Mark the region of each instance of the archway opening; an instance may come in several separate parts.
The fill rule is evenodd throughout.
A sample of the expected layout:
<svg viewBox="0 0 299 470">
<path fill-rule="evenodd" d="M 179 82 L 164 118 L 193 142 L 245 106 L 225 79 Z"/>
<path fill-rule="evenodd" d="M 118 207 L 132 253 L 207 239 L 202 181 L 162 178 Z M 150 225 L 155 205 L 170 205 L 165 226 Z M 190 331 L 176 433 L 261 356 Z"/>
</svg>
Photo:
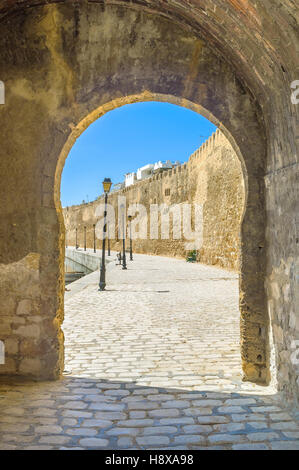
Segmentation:
<svg viewBox="0 0 299 470">
<path fill-rule="evenodd" d="M 141 277 L 149 275 L 152 279 L 159 270 L 163 276 L 171 276 L 171 263 L 167 267 L 166 257 L 175 257 L 186 260 L 191 253 L 195 254 L 195 260 L 201 264 L 206 275 L 206 281 L 210 280 L 210 287 L 220 304 L 213 307 L 215 311 L 219 311 L 219 305 L 225 306 L 222 312 L 230 310 L 231 317 L 223 315 L 222 322 L 217 314 L 214 323 L 216 330 L 212 328 L 210 335 L 207 331 L 207 317 L 213 314 L 207 309 L 205 319 L 202 318 L 202 327 L 199 331 L 199 337 L 203 340 L 202 335 L 206 332 L 205 340 L 210 341 L 211 335 L 215 338 L 222 336 L 221 340 L 213 345 L 209 344 L 209 348 L 205 347 L 207 356 L 198 357 L 198 364 L 193 363 L 192 368 L 201 368 L 202 376 L 212 376 L 214 369 L 215 380 L 228 380 L 229 375 L 240 381 L 241 377 L 239 308 L 238 307 L 238 277 L 240 269 L 240 252 L 241 248 L 240 229 L 244 214 L 246 194 L 246 176 L 243 172 L 244 164 L 226 136 L 212 124 L 204 118 L 207 135 L 203 134 L 201 116 L 197 113 L 186 111 L 184 115 L 191 112 L 198 119 L 196 135 L 197 140 L 204 140 L 201 146 L 191 142 L 192 151 L 188 151 L 180 162 L 168 161 L 168 167 L 158 166 L 151 168 L 149 173 L 138 177 L 137 166 L 144 167 L 148 170 L 148 164 L 161 162 L 166 165 L 165 159 L 158 157 L 148 161 L 151 150 L 147 149 L 146 156 L 141 155 L 141 160 L 134 160 L 135 168 L 129 160 L 121 170 L 126 174 L 123 182 L 119 182 L 114 191 L 109 196 L 109 202 L 111 206 L 111 214 L 108 210 L 108 221 L 110 225 L 109 243 L 113 256 L 118 251 L 122 251 L 122 227 L 118 227 L 119 217 L 119 199 L 125 199 L 127 215 L 132 207 L 140 217 L 141 206 L 146 210 L 136 224 L 138 229 L 133 241 L 134 255 L 141 254 L 139 265 L 135 263 L 136 271 L 131 279 L 132 285 L 127 290 L 138 297 L 142 290 L 141 284 L 138 290 L 134 276 Z M 77 260 L 82 259 L 90 252 L 99 258 L 101 250 L 103 227 L 103 212 L 99 211 L 99 206 L 103 206 L 103 197 L 98 196 L 92 201 L 83 200 L 81 204 L 64 207 L 63 211 L 64 221 L 66 225 L 66 235 L 65 240 L 69 257 Z M 202 231 L 196 233 L 195 238 L 202 236 L 201 244 L 197 245 L 193 234 L 193 240 L 178 239 L 174 231 L 175 218 L 173 212 L 170 223 L 171 227 L 167 238 L 162 236 L 161 225 L 161 216 L 155 221 L 159 223 L 158 238 L 151 237 L 150 222 L 147 217 L 150 213 L 150 205 L 158 206 L 163 205 L 163 209 L 170 216 L 168 207 L 178 205 L 180 212 L 185 204 L 202 206 Z M 74 322 L 71 316 L 74 311 L 78 328 L 84 314 L 84 309 L 93 307 L 85 305 L 82 297 L 79 309 L 74 308 L 75 296 L 80 297 L 84 293 L 78 294 L 82 288 L 86 289 L 86 280 L 76 282 L 67 287 L 66 296 L 66 316 L 70 311 L 70 318 L 66 320 L 67 329 Z M 97 130 L 96 125 L 102 121 L 96 117 L 103 115 L 103 111 L 98 111 L 93 113 L 94 121 L 89 117 L 85 120 L 85 124 L 77 127 L 81 132 L 93 122 L 86 132 L 82 134 L 82 139 L 89 131 L 91 137 Z M 113 269 L 109 273 L 111 285 L 107 287 L 108 295 L 118 290 L 117 282 L 124 282 L 120 290 L 116 295 L 121 299 L 121 292 L 126 283 Z M 175 269 L 182 269 L 182 276 L 187 276 L 186 282 L 194 281 L 203 282 L 204 273 L 195 270 L 192 278 L 192 266 L 189 276 L 185 266 L 190 266 L 184 260 L 184 267 L 179 262 Z M 171 291 L 177 290 L 173 284 L 171 288 L 167 284 L 164 288 L 155 289 L 151 286 L 152 291 L 158 295 L 165 294 L 159 300 L 161 309 L 166 296 L 171 297 Z M 125 103 L 122 101 L 105 106 L 109 113 L 105 114 L 107 121 L 103 120 L 100 130 L 105 133 L 109 132 L 105 127 L 105 122 L 109 124 L 109 116 L 113 116 L 113 110 Z M 155 99 L 159 98 L 159 102 L 143 103 L 151 106 L 160 104 L 160 110 L 163 102 L 178 103 L 173 97 L 155 96 Z M 106 148 L 99 132 L 97 136 L 98 142 L 103 143 L 101 149 L 97 149 L 96 153 L 103 153 L 103 159 L 107 152 L 113 153 L 113 144 Z M 124 308 L 130 308 L 128 312 L 132 322 L 137 321 L 138 315 L 131 300 Z M 105 351 L 102 358 L 94 357 L 99 373 L 105 373 Z M 123 106 L 119 121 L 126 118 L 126 109 L 138 108 L 139 104 Z M 96 293 L 99 274 L 90 277 L 91 287 Z M 211 360 L 209 366 L 207 348 L 213 357 L 216 348 L 221 349 L 215 365 L 215 358 Z M 71 354 L 69 358 L 69 368 L 77 367 L 79 359 Z M 203 304 L 198 310 L 204 311 L 206 307 L 203 306 L 208 299 L 199 297 L 196 302 Z M 200 109 L 191 103 L 184 102 L 185 106 L 193 111 Z M 137 101 L 144 102 L 144 94 L 139 97 L 128 98 L 128 101 Z M 149 271 L 145 268 L 147 263 L 146 256 L 142 258 L 142 255 L 158 255 L 155 260 L 148 256 Z M 184 294 L 181 290 L 181 298 L 176 300 L 179 309 L 183 303 Z M 195 297 L 189 306 L 185 305 L 185 312 L 188 316 L 188 309 L 194 308 Z M 80 339 L 77 348 L 81 342 L 82 348 L 87 347 L 88 341 Z M 110 157 L 110 171 L 115 172 L 115 164 Z M 200 313 L 198 318 L 189 319 L 194 324 L 200 324 Z M 78 157 L 82 152 L 82 145 L 78 139 Z M 99 309 L 105 310 L 105 303 L 100 307 L 102 296 L 95 300 L 100 302 Z M 95 336 L 91 333 L 91 346 L 95 346 Z M 196 334 L 190 340 L 190 344 L 196 344 Z M 122 143 L 124 155 L 132 149 L 125 150 L 125 143 Z M 66 158 L 65 148 L 61 155 L 62 159 Z M 223 339 L 226 335 L 229 344 L 224 344 Z M 168 298 L 163 306 L 167 309 L 169 302 Z M 78 133 L 76 128 L 73 132 L 76 140 Z M 158 277 L 157 281 L 160 285 L 164 281 Z M 224 358 L 230 351 L 231 355 L 230 359 Z M 147 97 L 147 101 L 153 100 L 153 96 Z M 164 103 L 168 110 L 172 105 Z M 225 293 L 221 300 L 221 288 Z M 88 373 L 82 369 L 76 373 Z M 146 116 L 146 105 L 142 111 Z M 97 178 L 97 191 L 99 187 L 99 178 Z M 72 151 L 77 152 L 75 143 Z M 118 135 L 118 130 L 115 126 L 115 135 Z M 187 321 L 181 328 L 186 329 Z M 227 327 L 227 335 L 222 334 Z M 180 219 L 181 227 L 185 220 Z M 194 228 L 194 219 L 190 223 Z M 233 327 L 233 331 L 231 341 L 230 334 Z M 158 308 L 153 301 L 153 308 Z M 108 339 L 103 337 L 103 344 Z M 67 149 L 72 148 L 68 142 Z M 57 173 L 58 182 L 61 176 Z M 162 267 L 164 260 L 165 272 Z M 215 282 L 213 289 L 212 277 Z M 82 194 L 87 194 L 84 188 Z M 175 276 L 170 282 L 175 282 Z M 115 266 L 111 257 L 110 262 Z M 97 351 L 96 356 L 102 355 Z M 126 229 L 126 236 L 130 235 Z M 183 109 L 176 106 L 172 108 Z M 133 312 L 137 315 L 135 320 Z M 116 372 L 118 367 L 114 364 Z M 85 158 L 84 164 L 88 165 Z M 119 305 L 117 300 L 114 305 Z M 227 269 L 222 272 L 221 268 Z M 162 348 L 166 346 L 162 343 Z M 205 112 L 206 117 L 209 113 Z M 149 325 L 145 323 L 150 330 Z"/>
</svg>

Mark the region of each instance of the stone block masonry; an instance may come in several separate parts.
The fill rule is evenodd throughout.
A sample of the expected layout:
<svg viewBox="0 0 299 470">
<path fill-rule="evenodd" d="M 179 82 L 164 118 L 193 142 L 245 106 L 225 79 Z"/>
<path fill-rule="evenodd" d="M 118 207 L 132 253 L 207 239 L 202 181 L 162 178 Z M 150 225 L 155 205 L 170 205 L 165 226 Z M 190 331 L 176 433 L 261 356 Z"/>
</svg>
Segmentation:
<svg viewBox="0 0 299 470">
<path fill-rule="evenodd" d="M 231 145 L 222 133 L 218 129 L 201 147 L 192 154 L 187 162 L 170 170 L 165 170 L 122 190 L 109 194 L 109 202 L 114 208 L 117 222 L 118 200 L 119 196 L 125 197 L 127 206 L 134 204 L 141 204 L 146 208 L 148 217 L 151 204 L 165 205 L 170 208 L 174 205 L 187 203 L 203 205 L 203 245 L 198 251 L 198 260 L 204 264 L 213 265 L 234 270 L 239 270 L 240 226 L 244 205 L 245 191 L 241 164 Z M 76 238 L 76 227 L 78 231 L 78 241 L 83 247 L 84 227 L 86 227 L 88 247 L 93 248 L 93 225 L 97 223 L 99 218 L 96 214 L 96 207 L 104 202 L 102 197 L 91 203 L 68 207 L 63 210 L 66 230 L 66 238 L 69 245 L 74 246 Z M 151 239 L 149 223 L 147 225 L 147 236 L 135 239 L 133 243 L 133 250 L 138 253 L 161 255 L 176 257 L 185 257 L 188 251 L 187 241 L 182 234 L 182 239 L 174 239 L 174 229 L 175 219 L 170 224 L 170 238 L 165 240 L 161 238 L 161 217 L 159 217 L 159 239 Z M 118 238 L 118 227 L 116 222 L 115 232 L 110 234 L 112 249 L 117 250 L 121 249 L 121 242 Z M 145 223 L 144 216 L 140 217 L 140 225 Z M 97 240 L 97 248 L 101 247 L 101 240 Z"/>
</svg>

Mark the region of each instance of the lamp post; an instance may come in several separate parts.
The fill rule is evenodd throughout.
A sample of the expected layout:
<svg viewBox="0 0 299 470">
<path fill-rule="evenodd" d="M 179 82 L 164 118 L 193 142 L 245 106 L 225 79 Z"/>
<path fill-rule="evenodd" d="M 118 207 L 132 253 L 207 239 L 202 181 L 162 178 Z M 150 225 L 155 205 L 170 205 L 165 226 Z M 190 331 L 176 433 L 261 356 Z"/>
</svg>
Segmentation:
<svg viewBox="0 0 299 470">
<path fill-rule="evenodd" d="M 129 221 L 129 225 L 130 241 L 130 261 L 134 260 L 133 259 L 132 248 L 132 236 L 131 225 L 132 217 L 130 214 L 128 217 Z"/>
<path fill-rule="evenodd" d="M 84 251 L 86 251 L 86 226 L 84 226 Z"/>
<path fill-rule="evenodd" d="M 93 241 L 94 249 L 94 253 L 96 253 L 96 236 L 95 229 L 96 225 L 94 223 L 93 226 Z"/>
<path fill-rule="evenodd" d="M 110 178 L 105 178 L 103 182 L 103 187 L 105 195 L 104 221 L 103 233 L 102 248 L 102 258 L 100 275 L 99 290 L 101 291 L 105 290 L 106 282 L 106 276 L 105 255 L 105 243 L 106 239 L 107 217 L 107 212 L 108 194 L 110 190 L 112 183 Z"/>
<path fill-rule="evenodd" d="M 76 250 L 79 248 L 78 243 L 78 230 L 76 227 Z"/>
<path fill-rule="evenodd" d="M 125 207 L 122 203 L 121 207 L 122 209 L 122 219 L 123 237 L 123 248 L 122 265 L 122 269 L 125 270 L 127 269 L 126 261 L 125 244 L 125 236 L 126 238 L 125 229 Z"/>
</svg>

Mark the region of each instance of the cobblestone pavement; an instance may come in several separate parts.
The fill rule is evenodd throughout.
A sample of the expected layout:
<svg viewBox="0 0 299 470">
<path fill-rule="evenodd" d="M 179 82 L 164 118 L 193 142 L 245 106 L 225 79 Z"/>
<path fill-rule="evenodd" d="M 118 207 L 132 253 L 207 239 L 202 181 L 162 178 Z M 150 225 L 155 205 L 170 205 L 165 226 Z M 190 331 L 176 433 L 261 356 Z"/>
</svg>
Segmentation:
<svg viewBox="0 0 299 470">
<path fill-rule="evenodd" d="M 111 262 L 107 269 L 107 292 L 97 292 L 98 273 L 94 273 L 73 284 L 77 287 L 66 293 L 64 330 L 66 339 L 66 372 L 62 381 L 41 383 L 14 382 L 0 385 L 0 449 L 243 449 L 299 449 L 299 427 L 290 411 L 282 406 L 275 389 L 242 382 L 239 351 L 238 281 L 236 275 L 227 271 L 167 258 L 136 255 L 125 271 Z"/>
</svg>

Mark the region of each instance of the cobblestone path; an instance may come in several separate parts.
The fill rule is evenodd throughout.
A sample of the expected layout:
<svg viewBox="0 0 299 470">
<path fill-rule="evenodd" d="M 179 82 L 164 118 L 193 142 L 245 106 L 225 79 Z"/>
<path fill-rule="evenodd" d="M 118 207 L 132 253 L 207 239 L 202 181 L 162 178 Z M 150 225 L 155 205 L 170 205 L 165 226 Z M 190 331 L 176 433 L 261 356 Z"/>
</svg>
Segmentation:
<svg viewBox="0 0 299 470">
<path fill-rule="evenodd" d="M 107 266 L 107 292 L 97 292 L 98 273 L 94 273 L 69 286 L 70 292 L 66 293 L 64 326 L 66 351 L 66 371 L 62 381 L 41 383 L 14 382 L 0 385 L 0 449 L 259 449 L 299 449 L 299 427 L 290 411 L 282 406 L 275 389 L 242 382 L 239 343 L 238 283 L 236 275 L 227 271 L 167 258 L 136 255 L 133 262 L 128 262 L 128 270 L 124 271 L 113 262 Z"/>
</svg>

